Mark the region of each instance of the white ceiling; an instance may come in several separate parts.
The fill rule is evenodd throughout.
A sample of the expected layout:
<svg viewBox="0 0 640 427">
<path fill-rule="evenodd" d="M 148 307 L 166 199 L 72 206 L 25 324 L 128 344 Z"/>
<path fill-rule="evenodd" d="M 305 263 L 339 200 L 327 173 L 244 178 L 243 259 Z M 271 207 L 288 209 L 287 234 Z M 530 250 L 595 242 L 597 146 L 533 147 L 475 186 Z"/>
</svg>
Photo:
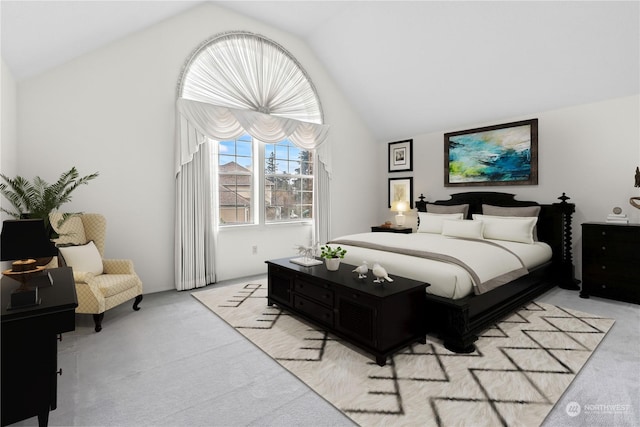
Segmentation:
<svg viewBox="0 0 640 427">
<path fill-rule="evenodd" d="M 640 1 L 507 2 L 459 1 L 229 1 L 213 2 L 297 35 L 308 43 L 380 142 L 435 131 L 457 130 L 461 127 L 611 98 L 640 93 Z M 1 2 L 2 57 L 18 80 L 27 79 L 128 34 L 137 31 L 201 3 L 195 1 L 10 1 Z"/>
</svg>

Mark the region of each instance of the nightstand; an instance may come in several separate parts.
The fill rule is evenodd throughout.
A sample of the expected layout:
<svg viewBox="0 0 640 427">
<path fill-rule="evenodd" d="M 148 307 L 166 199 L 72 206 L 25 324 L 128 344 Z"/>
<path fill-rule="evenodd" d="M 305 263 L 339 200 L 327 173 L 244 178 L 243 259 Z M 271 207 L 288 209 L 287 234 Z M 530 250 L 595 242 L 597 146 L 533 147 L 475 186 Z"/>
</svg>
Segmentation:
<svg viewBox="0 0 640 427">
<path fill-rule="evenodd" d="M 372 226 L 371 228 L 371 232 L 382 232 L 399 233 L 408 234 L 412 233 L 412 228 L 408 227 L 389 227 L 389 228 L 378 226 Z"/>
<path fill-rule="evenodd" d="M 640 252 L 638 248 L 640 241 L 640 224 L 583 223 L 582 228 L 582 256 L 583 260 L 582 275 L 582 289 L 580 294 L 581 298 L 587 298 L 591 295 L 625 301 L 640 304 Z"/>
</svg>

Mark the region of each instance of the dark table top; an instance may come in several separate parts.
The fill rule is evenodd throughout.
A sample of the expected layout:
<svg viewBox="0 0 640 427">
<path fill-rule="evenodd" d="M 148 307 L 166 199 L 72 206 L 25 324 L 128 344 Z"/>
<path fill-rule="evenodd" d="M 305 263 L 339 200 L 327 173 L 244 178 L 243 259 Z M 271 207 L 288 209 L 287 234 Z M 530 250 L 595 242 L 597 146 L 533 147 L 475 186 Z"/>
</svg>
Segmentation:
<svg viewBox="0 0 640 427">
<path fill-rule="evenodd" d="M 20 286 L 19 282 L 7 276 L 3 276 L 1 280 L 1 298 L 0 302 L 1 310 L 1 322 L 5 322 L 24 318 L 74 309 L 77 307 L 77 296 L 71 267 L 63 267 L 59 268 L 43 270 L 43 274 L 35 278 L 30 283 L 34 286 L 38 285 L 38 291 L 41 302 L 38 306 L 27 307 L 8 310 L 8 305 L 11 299 L 11 293 Z M 50 274 L 51 280 L 48 279 Z"/>
<path fill-rule="evenodd" d="M 372 265 L 368 265 L 370 269 L 365 279 L 358 279 L 358 274 L 352 271 L 357 267 L 341 261 L 339 271 L 329 271 L 324 264 L 307 267 L 290 262 L 290 258 L 279 259 L 266 261 L 268 265 L 271 264 L 286 268 L 300 273 L 310 275 L 328 282 L 333 283 L 377 297 L 384 297 L 409 291 L 419 287 L 425 288 L 430 285 L 423 281 L 418 281 L 390 274 L 389 276 L 394 282 L 374 283 L 375 277 L 371 269 Z"/>
</svg>

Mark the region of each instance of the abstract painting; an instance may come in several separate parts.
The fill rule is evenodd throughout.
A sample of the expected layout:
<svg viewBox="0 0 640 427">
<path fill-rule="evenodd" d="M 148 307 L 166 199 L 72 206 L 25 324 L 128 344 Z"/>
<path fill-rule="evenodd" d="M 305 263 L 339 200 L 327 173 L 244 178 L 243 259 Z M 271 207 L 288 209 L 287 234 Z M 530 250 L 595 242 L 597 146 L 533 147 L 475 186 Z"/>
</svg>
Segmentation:
<svg viewBox="0 0 640 427">
<path fill-rule="evenodd" d="M 445 164 L 444 177 L 446 186 L 532 185 L 538 185 L 538 167 L 537 163 L 538 147 L 537 140 L 538 128 L 538 119 L 528 120 L 454 132 L 445 133 L 444 138 L 445 151 L 444 156 Z"/>
</svg>

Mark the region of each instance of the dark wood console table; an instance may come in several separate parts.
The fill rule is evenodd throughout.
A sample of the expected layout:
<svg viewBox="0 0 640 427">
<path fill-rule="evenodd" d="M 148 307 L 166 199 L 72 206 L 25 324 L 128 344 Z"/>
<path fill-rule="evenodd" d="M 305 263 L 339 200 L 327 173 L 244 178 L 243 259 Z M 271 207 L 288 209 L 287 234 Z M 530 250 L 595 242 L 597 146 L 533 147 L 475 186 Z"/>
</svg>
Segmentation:
<svg viewBox="0 0 640 427">
<path fill-rule="evenodd" d="M 51 275 L 53 285 L 46 276 L 38 277 L 38 290 L 41 301 L 41 305 L 9 310 L 7 308 L 11 292 L 19 286 L 19 282 L 4 276 L 1 282 L 2 307 L 1 312 L 1 412 L 2 427 L 37 415 L 39 426 L 47 426 L 49 411 L 57 408 L 57 375 L 61 374 L 57 367 L 57 340 L 61 338 L 61 333 L 75 330 L 75 309 L 78 304 L 72 271 L 70 267 L 45 270 Z"/>
<path fill-rule="evenodd" d="M 373 283 L 374 277 L 370 270 L 366 279 L 358 279 L 357 273 L 352 272 L 354 266 L 342 263 L 338 271 L 328 271 L 324 264 L 310 267 L 306 267 L 292 263 L 287 258 L 268 261 L 268 305 L 275 304 L 309 321 L 354 345 L 374 355 L 378 365 L 384 366 L 389 355 L 414 342 L 426 342 L 426 291 L 427 283 L 391 275 L 393 282 L 381 284 Z"/>
</svg>

